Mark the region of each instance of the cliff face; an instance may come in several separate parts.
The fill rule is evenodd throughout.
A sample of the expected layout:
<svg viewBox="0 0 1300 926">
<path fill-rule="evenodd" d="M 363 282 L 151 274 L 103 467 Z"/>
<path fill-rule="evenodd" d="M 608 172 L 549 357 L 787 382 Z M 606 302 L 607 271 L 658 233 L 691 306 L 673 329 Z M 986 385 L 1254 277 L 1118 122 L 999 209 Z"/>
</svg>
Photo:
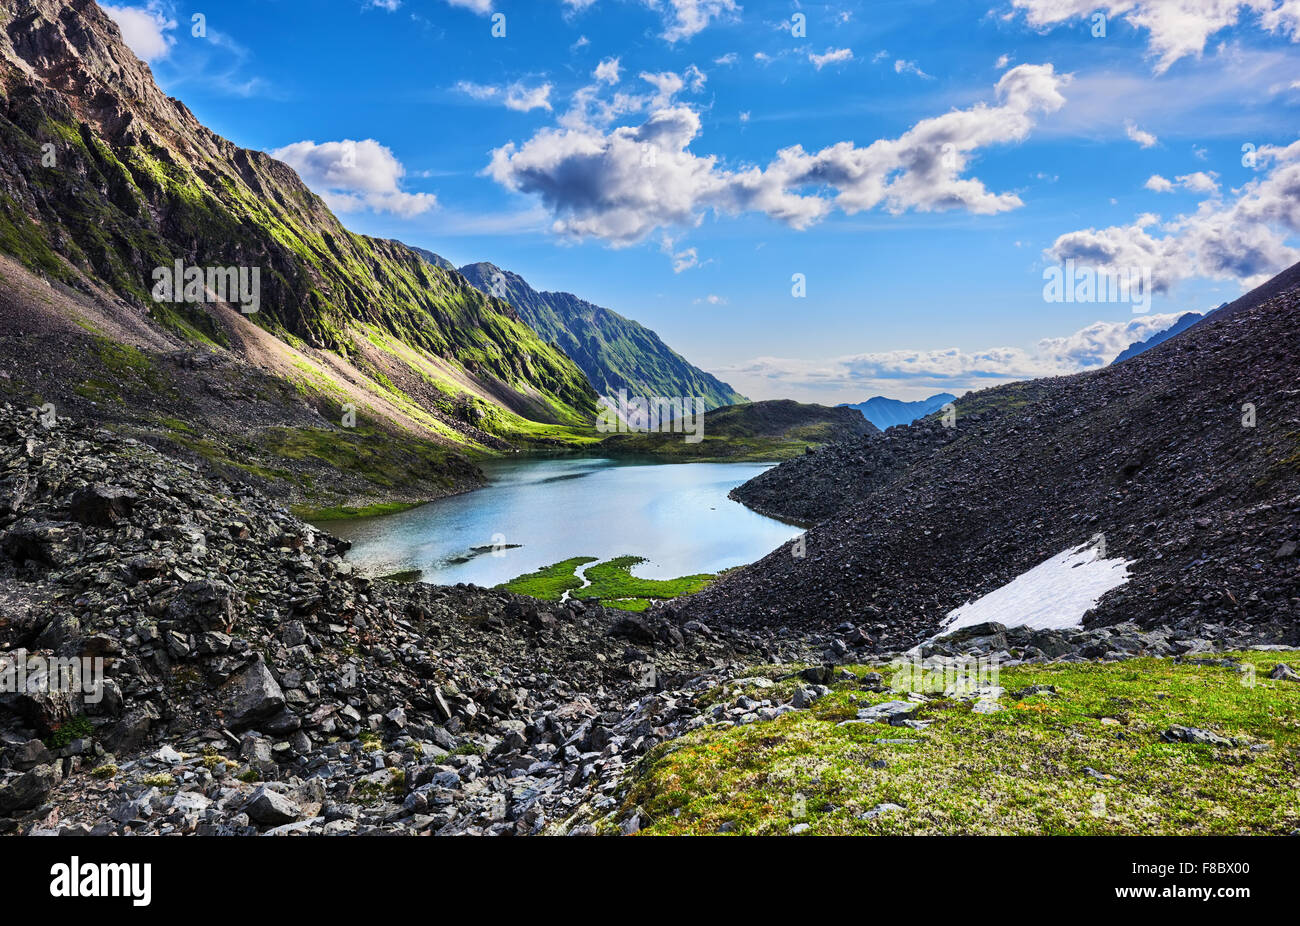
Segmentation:
<svg viewBox="0 0 1300 926">
<path fill-rule="evenodd" d="M 514 413 L 542 422 L 577 424 L 592 417 L 595 399 L 581 372 L 559 351 L 539 339 L 506 304 L 485 297 L 457 275 L 431 265 L 403 244 L 349 233 L 289 167 L 260 152 L 245 150 L 205 129 L 184 105 L 160 92 L 149 69 L 124 46 L 116 26 L 92 0 L 1 0 L 0 10 L 0 247 L 48 278 L 74 285 L 87 276 L 191 344 L 238 346 L 231 324 L 209 306 L 154 301 L 153 270 L 182 261 L 189 266 L 259 268 L 260 308 L 249 320 L 291 346 L 321 349 L 350 362 L 369 351 L 377 333 L 412 351 L 470 381 L 471 389 Z"/>
</svg>

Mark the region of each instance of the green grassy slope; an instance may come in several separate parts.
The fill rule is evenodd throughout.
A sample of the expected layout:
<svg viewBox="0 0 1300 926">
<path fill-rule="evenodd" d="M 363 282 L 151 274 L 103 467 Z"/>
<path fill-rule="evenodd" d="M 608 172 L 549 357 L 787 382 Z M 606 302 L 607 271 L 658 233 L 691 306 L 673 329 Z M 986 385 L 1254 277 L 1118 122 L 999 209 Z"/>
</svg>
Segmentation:
<svg viewBox="0 0 1300 926">
<path fill-rule="evenodd" d="M 535 291 L 521 276 L 500 270 L 488 262 L 463 266 L 459 272 L 482 292 L 497 295 L 516 309 L 522 318 L 546 341 L 557 345 L 582 368 L 599 394 L 611 397 L 624 388 L 630 396 L 703 397 L 709 409 L 745 402 L 746 398 L 718 379 L 692 365 L 665 344 L 655 332 L 612 311 L 566 293 Z"/>
</svg>

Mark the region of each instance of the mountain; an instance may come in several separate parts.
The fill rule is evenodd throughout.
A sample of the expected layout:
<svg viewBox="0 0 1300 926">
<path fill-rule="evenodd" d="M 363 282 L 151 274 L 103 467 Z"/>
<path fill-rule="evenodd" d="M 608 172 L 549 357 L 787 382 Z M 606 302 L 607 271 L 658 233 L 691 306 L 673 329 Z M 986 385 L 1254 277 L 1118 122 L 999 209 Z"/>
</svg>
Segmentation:
<svg viewBox="0 0 1300 926">
<path fill-rule="evenodd" d="M 1134 343 L 1118 355 L 1111 364 L 1116 364 L 1124 362 L 1181 333 L 1194 325 L 1206 316 L 1201 313 L 1188 312 L 1184 314 L 1170 327 L 1158 333 L 1143 341 Z"/>
<path fill-rule="evenodd" d="M 845 622 L 861 627 L 882 646 L 909 645 L 932 634 L 951 611 L 998 589 L 1069 549 L 1101 539 L 1109 559 L 1128 561 L 1129 582 L 1103 596 L 1085 619 L 1087 627 L 1133 624 L 1218 640 L 1230 630 L 1260 643 L 1300 643 L 1300 556 L 1300 434 L 1293 346 L 1300 335 L 1300 265 L 1169 340 L 1119 365 L 1077 375 L 1013 384 L 967 395 L 957 402 L 956 428 L 945 428 L 938 414 L 905 429 L 918 435 L 901 447 L 868 438 L 872 454 L 846 443 L 783 464 L 739 490 L 778 514 L 805 515 L 818 495 L 838 499 L 808 533 L 802 558 L 786 546 L 682 603 L 682 618 L 723 625 L 831 629 Z M 865 483 L 857 493 L 841 491 L 859 481 Z"/>
<path fill-rule="evenodd" d="M 457 269 L 453 263 L 440 255 L 426 249 L 408 245 L 408 247 L 422 258 L 436 267 L 448 271 L 455 271 Z"/>
<path fill-rule="evenodd" d="M 0 0 L 0 253 L 7 254 L 0 387 L 10 398 L 53 404 L 60 413 L 91 417 L 262 483 L 299 502 L 429 497 L 476 483 L 478 469 L 461 454 L 534 443 L 553 444 L 587 439 L 598 399 L 580 369 L 560 350 L 546 343 L 508 306 L 399 243 L 350 233 L 289 167 L 260 152 L 242 149 L 205 128 L 182 103 L 160 92 L 149 69 L 124 46 L 117 25 L 91 0 Z M 188 291 L 180 284 L 191 271 L 204 277 Z"/>
<path fill-rule="evenodd" d="M 480 291 L 497 297 L 514 307 L 522 318 L 545 340 L 560 347 L 585 373 L 594 388 L 601 396 L 614 396 L 625 389 L 629 396 L 660 397 L 703 397 L 709 409 L 748 401 L 729 385 L 692 365 L 662 342 L 657 334 L 634 321 L 568 293 L 535 291 L 520 275 L 501 270 L 490 263 L 476 263 L 460 268 L 460 273 Z"/>
<path fill-rule="evenodd" d="M 635 433 L 613 434 L 601 443 L 601 451 L 618 454 L 648 454 L 698 460 L 777 460 L 795 457 L 822 445 L 846 440 L 874 431 L 873 426 L 854 410 L 799 403 L 789 400 L 769 400 L 714 409 L 703 414 L 697 431 L 692 415 L 686 418 L 691 433 L 702 435 L 702 440 L 688 441 L 685 433 Z"/>
<path fill-rule="evenodd" d="M 874 397 L 856 405 L 846 403 L 840 406 L 858 410 L 881 431 L 897 425 L 907 425 L 941 408 L 945 405 L 956 400 L 956 396 L 946 393 L 940 393 L 924 400 L 908 402 L 885 397 Z"/>
</svg>

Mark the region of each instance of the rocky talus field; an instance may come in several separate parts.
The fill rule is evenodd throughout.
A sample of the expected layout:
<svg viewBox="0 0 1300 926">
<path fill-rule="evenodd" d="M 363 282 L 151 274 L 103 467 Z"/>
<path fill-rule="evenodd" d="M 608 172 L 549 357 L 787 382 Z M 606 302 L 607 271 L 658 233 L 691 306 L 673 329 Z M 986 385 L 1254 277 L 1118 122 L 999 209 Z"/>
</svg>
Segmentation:
<svg viewBox="0 0 1300 926">
<path fill-rule="evenodd" d="M 897 658 L 867 627 L 846 624 L 824 633 L 709 626 L 672 604 L 634 615 L 576 601 L 548 604 L 499 591 L 385 583 L 353 574 L 340 543 L 246 486 L 222 482 L 135 441 L 89 425 L 7 405 L 0 412 L 0 668 L 23 681 L 0 695 L 0 826 L 4 833 L 187 834 L 557 834 L 661 832 L 806 832 L 1116 831 L 1094 815 L 1078 814 L 1085 825 L 1028 810 L 976 824 L 954 809 L 969 794 L 960 746 L 979 739 L 983 756 L 1022 754 L 1032 738 L 1057 764 L 1011 774 L 1049 790 L 1074 760 L 1116 781 L 1116 747 L 1155 751 L 1179 767 L 1178 788 L 1205 794 L 1212 776 L 1232 767 L 1243 809 L 1219 827 L 1274 832 L 1296 827 L 1295 813 L 1271 800 L 1295 773 L 1300 688 L 1279 647 L 1258 646 L 1248 625 L 1206 637 L 1168 627 L 1035 632 L 983 625 L 924 647 L 940 664 L 960 653 L 994 654 L 1027 680 L 1023 688 L 891 691 Z M 59 687 L 37 669 L 57 659 L 102 660 L 99 686 Z M 1248 708 L 1206 692 L 1163 704 L 1157 663 L 1186 687 L 1209 683 Z M 1157 810 L 1142 818 L 1144 831 L 1174 830 L 1178 815 Z"/>
</svg>

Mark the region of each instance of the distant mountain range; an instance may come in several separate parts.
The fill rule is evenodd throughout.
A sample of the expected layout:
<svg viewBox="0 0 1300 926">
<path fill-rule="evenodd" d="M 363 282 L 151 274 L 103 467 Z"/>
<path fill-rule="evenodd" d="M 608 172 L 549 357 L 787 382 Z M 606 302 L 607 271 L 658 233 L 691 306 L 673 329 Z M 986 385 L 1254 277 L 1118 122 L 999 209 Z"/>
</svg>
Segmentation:
<svg viewBox="0 0 1300 926">
<path fill-rule="evenodd" d="M 474 263 L 459 268 L 459 273 L 481 292 L 496 297 L 512 306 L 524 321 L 545 340 L 559 347 L 587 376 L 594 389 L 602 396 L 613 396 L 623 389 L 631 396 L 702 397 L 709 409 L 744 403 L 749 400 L 722 381 L 691 364 L 665 344 L 655 332 L 615 312 L 568 293 L 537 291 L 520 275 L 503 270 L 490 263 Z M 443 269 L 455 269 L 448 260 L 430 251 L 413 248 L 429 262 Z"/>
<path fill-rule="evenodd" d="M 1118 364 L 1139 355 L 1188 329 L 1208 315 L 1201 313 L 1190 312 L 1183 315 L 1170 327 L 1158 333 L 1143 341 L 1134 343 L 1116 357 L 1112 364 Z"/>
<path fill-rule="evenodd" d="M 956 401 L 957 397 L 948 393 L 941 393 L 919 401 L 909 402 L 878 396 L 858 404 L 845 403 L 840 406 L 859 410 L 874 426 L 883 431 L 893 426 L 909 424 L 938 410 L 948 403 Z"/>
</svg>

